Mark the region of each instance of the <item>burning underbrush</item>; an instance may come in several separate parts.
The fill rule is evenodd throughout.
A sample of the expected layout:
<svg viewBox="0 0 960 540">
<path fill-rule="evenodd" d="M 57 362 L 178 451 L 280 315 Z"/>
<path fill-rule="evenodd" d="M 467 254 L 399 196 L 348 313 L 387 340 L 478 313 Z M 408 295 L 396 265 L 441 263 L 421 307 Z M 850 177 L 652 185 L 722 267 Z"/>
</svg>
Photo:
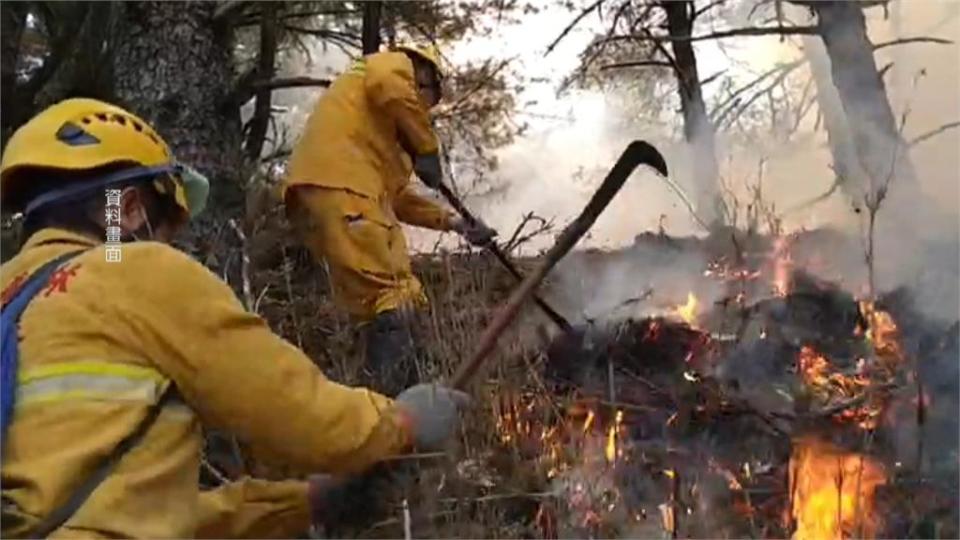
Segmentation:
<svg viewBox="0 0 960 540">
<path fill-rule="evenodd" d="M 789 252 L 778 242 L 766 266 L 754 269 L 712 264 L 705 273 L 724 281 L 725 297 L 706 307 L 690 293 L 685 302 L 661 314 L 580 328 L 575 334 L 557 336 L 542 356 L 537 383 L 519 392 L 498 395 L 496 412 L 501 444 L 516 451 L 543 479 L 542 489 L 556 496 L 539 504 L 534 519 L 542 537 L 762 537 L 825 538 L 946 536 L 957 535 L 956 441 L 925 435 L 934 416 L 939 426 L 955 425 L 957 389 L 941 382 L 936 396 L 924 386 L 941 362 L 957 361 L 957 331 L 932 322 L 918 326 L 921 315 L 893 294 L 874 302 L 861 299 L 788 263 Z M 933 496 L 919 507 L 904 497 L 920 485 Z M 905 336 L 893 313 L 898 311 L 923 335 Z M 924 447 L 924 440 L 941 440 L 936 450 Z M 750 303 L 758 289 L 770 291 Z"/>
<path fill-rule="evenodd" d="M 832 253 L 843 253 L 829 234 L 816 231 L 795 237 L 679 239 L 647 234 L 637 239 L 640 253 L 584 251 L 570 255 L 588 262 L 575 273 L 578 283 L 553 275 L 544 290 L 568 315 L 577 313 L 564 298 L 564 291 L 589 298 L 604 269 L 619 265 L 618 281 L 637 280 L 626 316 L 590 318 L 569 335 L 546 336 L 547 325 L 531 307 L 502 342 L 488 378 L 473 389 L 478 401 L 464 428 L 462 449 L 442 455 L 413 456 L 406 462 L 419 466 L 418 483 L 401 482 L 389 475 L 373 480 L 356 500 L 357 523 L 331 531 L 337 537 L 397 537 L 411 527 L 413 537 L 636 538 L 742 538 L 957 537 L 957 457 L 958 325 L 926 318 L 911 291 L 897 290 L 872 299 L 848 283 L 826 279 Z M 295 244 L 280 241 L 252 257 L 266 267 L 252 285 L 258 309 L 275 329 L 308 352 L 332 378 L 354 383 L 362 354 L 349 324 L 328 301 L 327 279 Z M 414 261 L 432 302 L 420 323 L 426 359 L 422 372 L 429 379 L 453 372 L 514 282 L 485 254 L 442 253 Z M 642 279 L 649 266 L 630 274 L 637 259 L 667 271 L 656 292 Z M 287 478 L 294 472 L 266 468 L 248 458 L 248 472 Z M 697 286 L 676 277 L 681 269 L 700 280 Z M 672 253 L 685 254 L 682 266 Z"/>
</svg>

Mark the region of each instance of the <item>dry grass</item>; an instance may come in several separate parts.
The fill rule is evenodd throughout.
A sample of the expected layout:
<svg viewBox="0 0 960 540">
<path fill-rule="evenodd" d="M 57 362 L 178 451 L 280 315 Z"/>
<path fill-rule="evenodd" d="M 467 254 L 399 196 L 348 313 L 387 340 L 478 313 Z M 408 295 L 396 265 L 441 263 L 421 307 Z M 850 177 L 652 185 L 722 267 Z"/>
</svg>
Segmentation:
<svg viewBox="0 0 960 540">
<path fill-rule="evenodd" d="M 526 312 L 502 337 L 500 346 L 471 390 L 476 402 L 464 422 L 459 442 L 441 457 L 412 460 L 419 464 L 418 484 L 401 483 L 379 503 L 395 509 L 390 515 L 376 517 L 367 529 L 349 530 L 351 537 L 388 537 L 403 536 L 402 499 L 410 500 L 414 537 L 515 537 L 534 534 L 527 528 L 534 517 L 540 496 L 527 494 L 544 488 L 520 458 L 500 446 L 495 425 L 497 396 L 531 383 L 530 368 L 542 348 L 545 322 L 537 312 Z M 363 357 L 362 341 L 347 316 L 334 306 L 325 269 L 313 262 L 281 220 L 272 220 L 250 237 L 252 294 L 257 310 L 276 332 L 305 351 L 331 379 L 357 385 Z M 469 354 L 497 306 L 507 298 L 515 281 L 485 253 L 458 251 L 416 256 L 413 268 L 424 284 L 431 306 L 417 315 L 418 332 L 427 357 L 421 368 L 421 380 L 435 380 L 450 376 Z M 297 476 L 295 471 L 262 463 L 247 449 L 247 465 L 254 474 L 273 478 Z M 533 261 L 520 261 L 521 269 Z"/>
</svg>

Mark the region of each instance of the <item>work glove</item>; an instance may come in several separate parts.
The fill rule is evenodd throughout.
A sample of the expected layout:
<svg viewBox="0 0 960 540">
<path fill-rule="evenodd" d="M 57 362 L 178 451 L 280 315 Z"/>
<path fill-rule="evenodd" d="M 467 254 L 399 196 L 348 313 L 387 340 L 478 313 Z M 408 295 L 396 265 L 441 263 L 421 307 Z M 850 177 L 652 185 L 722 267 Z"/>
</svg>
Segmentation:
<svg viewBox="0 0 960 540">
<path fill-rule="evenodd" d="M 471 399 L 466 393 L 434 384 L 421 383 L 406 389 L 398 395 L 395 401 L 404 414 L 412 441 L 417 448 L 423 450 L 432 450 L 438 448 L 453 435 L 459 423 L 459 411 L 469 405 Z"/>
<path fill-rule="evenodd" d="M 453 230 L 460 234 L 472 245 L 479 247 L 486 247 L 491 244 L 494 238 L 498 235 L 497 231 L 491 228 L 481 221 L 473 221 L 461 218 L 458 218 L 452 225 Z"/>
<path fill-rule="evenodd" d="M 424 184 L 431 188 L 435 189 L 440 186 L 442 179 L 442 169 L 439 157 L 436 152 L 431 154 L 421 154 L 416 156 L 414 160 L 414 171 Z"/>
<path fill-rule="evenodd" d="M 317 474 L 307 477 L 308 487 L 307 495 L 311 513 L 312 522 L 317 525 L 322 524 L 332 515 L 336 515 L 335 508 L 335 504 L 336 496 L 341 492 L 346 481 L 343 479 L 327 474 Z"/>
</svg>

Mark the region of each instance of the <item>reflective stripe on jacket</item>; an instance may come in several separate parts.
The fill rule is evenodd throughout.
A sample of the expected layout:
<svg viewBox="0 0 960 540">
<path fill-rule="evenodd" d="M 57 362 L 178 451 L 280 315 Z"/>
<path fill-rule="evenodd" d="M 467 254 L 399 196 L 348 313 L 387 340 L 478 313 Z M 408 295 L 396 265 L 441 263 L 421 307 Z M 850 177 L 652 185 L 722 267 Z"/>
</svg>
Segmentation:
<svg viewBox="0 0 960 540">
<path fill-rule="evenodd" d="M 167 405 L 139 445 L 131 450 L 77 512 L 54 536 L 192 537 L 201 529 L 209 535 L 218 522 L 236 532 L 238 523 L 293 535 L 307 526 L 306 486 L 298 482 L 280 487 L 254 483 L 240 490 L 199 494 L 200 423 L 231 433 L 284 463 L 307 471 L 354 472 L 401 449 L 407 439 L 392 400 L 364 389 L 350 388 L 329 381 L 300 350 L 273 334 L 262 319 L 245 311 L 227 285 L 201 265 L 170 246 L 149 241 L 123 244 L 121 262 L 106 262 L 104 248 L 91 239 L 54 228 L 34 233 L 19 254 L 0 268 L 0 289 L 5 297 L 17 287 L 18 279 L 61 254 L 82 247 L 92 248 L 63 267 L 23 312 L 20 325 L 20 362 L 18 400 L 4 446 L 2 469 L 3 537 L 21 536 L 69 496 L 102 457 L 135 428 L 168 384 L 175 384 L 183 400 Z"/>
</svg>

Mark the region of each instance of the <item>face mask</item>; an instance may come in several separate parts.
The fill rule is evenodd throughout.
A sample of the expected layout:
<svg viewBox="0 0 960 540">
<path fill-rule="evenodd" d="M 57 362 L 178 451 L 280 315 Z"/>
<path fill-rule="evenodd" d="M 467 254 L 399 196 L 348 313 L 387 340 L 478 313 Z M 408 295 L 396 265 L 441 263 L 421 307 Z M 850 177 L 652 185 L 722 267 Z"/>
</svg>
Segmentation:
<svg viewBox="0 0 960 540">
<path fill-rule="evenodd" d="M 143 204 L 138 202 L 138 209 L 137 211 L 144 223 L 137 229 L 128 233 L 125 239 L 127 241 L 133 241 L 154 240 L 154 230 L 150 221 L 149 216 Z"/>
</svg>

